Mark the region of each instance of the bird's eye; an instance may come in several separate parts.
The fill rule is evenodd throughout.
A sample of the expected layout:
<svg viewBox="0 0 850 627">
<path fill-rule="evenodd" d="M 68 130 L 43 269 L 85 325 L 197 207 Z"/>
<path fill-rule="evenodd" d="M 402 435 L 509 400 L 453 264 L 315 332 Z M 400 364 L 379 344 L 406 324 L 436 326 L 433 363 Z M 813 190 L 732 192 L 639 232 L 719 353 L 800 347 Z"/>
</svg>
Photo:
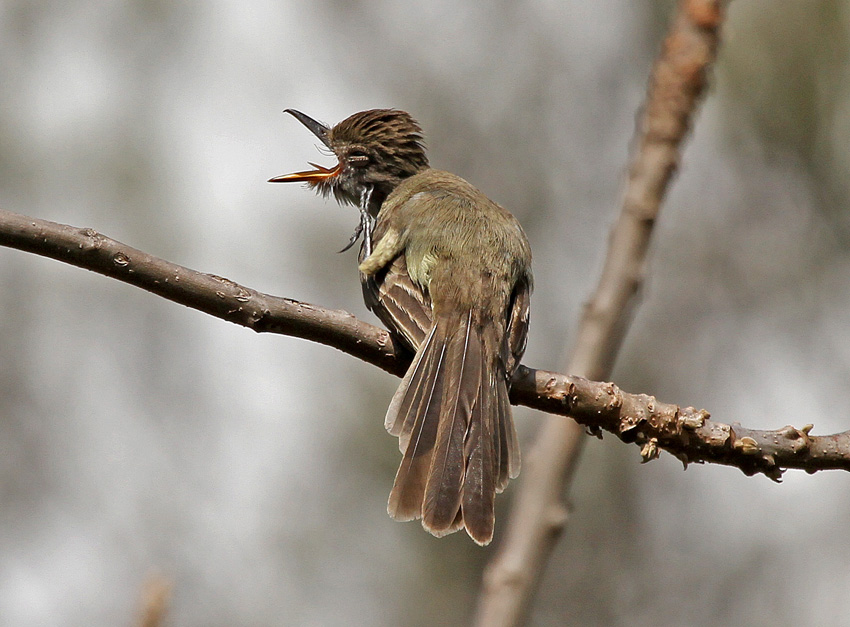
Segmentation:
<svg viewBox="0 0 850 627">
<path fill-rule="evenodd" d="M 349 153 L 348 157 L 348 161 L 351 165 L 358 166 L 362 166 L 368 163 L 369 159 L 368 155 L 364 151 L 360 150 L 354 150 Z"/>
</svg>

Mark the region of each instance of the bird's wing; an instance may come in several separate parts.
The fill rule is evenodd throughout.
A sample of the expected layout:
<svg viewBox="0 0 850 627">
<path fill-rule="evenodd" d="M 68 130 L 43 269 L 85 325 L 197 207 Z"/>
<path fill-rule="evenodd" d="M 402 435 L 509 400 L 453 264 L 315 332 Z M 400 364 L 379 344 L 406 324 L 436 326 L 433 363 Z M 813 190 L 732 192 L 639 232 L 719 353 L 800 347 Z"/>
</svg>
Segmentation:
<svg viewBox="0 0 850 627">
<path fill-rule="evenodd" d="M 408 274 L 404 252 L 382 270 L 364 280 L 363 285 L 364 298 L 368 308 L 375 313 L 388 329 L 400 335 L 412 350 L 416 351 L 425 338 L 432 325 L 432 316 L 430 295 L 421 287 L 412 281 Z"/>
<path fill-rule="evenodd" d="M 531 288 L 531 278 L 526 276 L 519 280 L 512 293 L 502 358 L 505 369 L 504 375 L 507 381 L 507 386 L 499 387 L 496 402 L 499 406 L 500 421 L 498 426 L 499 436 L 496 441 L 499 445 L 497 491 L 501 492 L 506 487 L 509 478 L 515 478 L 519 474 L 521 463 L 519 443 L 511 416 L 508 392 L 511 377 L 518 366 L 525 351 L 529 324 L 529 312 Z"/>
<path fill-rule="evenodd" d="M 507 377 L 510 378 L 519 364 L 526 349 L 527 337 L 529 322 L 531 284 L 528 277 L 523 277 L 516 285 L 512 294 L 507 328 L 504 360 Z"/>
</svg>

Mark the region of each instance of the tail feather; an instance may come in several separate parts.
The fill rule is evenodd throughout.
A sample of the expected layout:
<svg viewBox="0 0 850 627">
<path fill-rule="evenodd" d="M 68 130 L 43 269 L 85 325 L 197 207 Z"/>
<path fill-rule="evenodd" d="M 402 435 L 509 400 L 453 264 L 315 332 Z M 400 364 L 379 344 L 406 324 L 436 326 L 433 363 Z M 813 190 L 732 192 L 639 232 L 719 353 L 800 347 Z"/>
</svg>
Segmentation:
<svg viewBox="0 0 850 627">
<path fill-rule="evenodd" d="M 434 332 L 433 327 L 422 344 L 422 349 L 417 352 L 411 365 L 402 380 L 389 405 L 385 419 L 385 427 L 393 436 L 399 436 L 402 431 L 404 420 L 409 412 L 410 405 L 413 401 L 413 395 L 408 393 L 413 379 L 420 381 L 428 378 L 423 376 L 423 372 L 429 365 L 430 352 L 426 350 L 433 338 Z M 400 447 L 400 451 L 404 452 L 404 448 Z"/>
<path fill-rule="evenodd" d="M 518 476 L 521 464 L 520 450 L 511 412 L 507 383 L 503 375 L 498 375 L 495 384 L 494 397 L 498 408 L 496 412 L 496 431 L 498 435 L 499 456 L 496 485 L 497 492 L 502 492 L 510 480 Z"/>
<path fill-rule="evenodd" d="M 504 383 L 497 386 L 500 408 L 498 412 L 500 424 L 500 431 L 503 431 L 502 440 L 507 456 L 507 475 L 508 479 L 514 479 L 518 477 L 521 467 L 521 455 L 518 436 L 517 435 L 512 417 L 511 406 L 509 398 L 507 381 L 504 379 Z M 504 483 L 507 484 L 507 478 Z"/>
<path fill-rule="evenodd" d="M 444 344 L 430 342 L 422 347 L 422 360 L 424 367 L 416 372 L 411 378 L 399 404 L 400 415 L 392 422 L 404 424 L 399 434 L 400 446 L 405 451 L 388 501 L 388 513 L 396 520 L 412 520 L 421 517 L 421 505 L 423 500 L 439 423 L 440 399 L 442 393 L 444 358 L 446 348 Z"/>
<path fill-rule="evenodd" d="M 494 454 L 495 487 L 497 493 L 501 493 L 507 485 L 509 479 L 508 467 L 510 460 L 510 454 L 506 439 L 506 423 L 513 423 L 509 412 L 507 421 L 503 414 L 504 408 L 500 391 L 501 382 L 497 373 L 492 373 L 490 382 L 491 390 L 490 402 L 495 406 L 494 412 L 495 416 L 492 435 L 492 443 Z"/>
<path fill-rule="evenodd" d="M 473 311 L 458 317 L 438 318 L 421 345 L 387 412 L 386 427 L 398 437 L 403 456 L 388 503 L 388 513 L 397 520 L 410 520 L 421 517 L 423 526 L 434 535 L 442 536 L 464 527 L 478 544 L 488 544 L 493 536 L 495 492 L 500 492 L 519 469 L 519 455 L 508 396 L 508 384 L 498 350 L 502 339 L 499 328 L 475 321 Z"/>
<path fill-rule="evenodd" d="M 466 529 L 471 538 L 480 545 L 486 545 L 492 540 L 495 516 L 494 512 L 499 444 L 496 440 L 500 435 L 496 424 L 498 417 L 494 411 L 497 407 L 492 384 L 494 380 L 491 373 L 485 373 L 486 385 L 481 385 L 476 405 L 472 413 L 465 446 L 466 462 L 466 471 L 463 488 L 462 512 Z"/>
<path fill-rule="evenodd" d="M 466 462 L 464 446 L 475 402 L 478 397 L 483 372 L 482 363 L 482 346 L 480 334 L 473 328 L 471 310 L 459 323 L 456 330 L 447 340 L 444 392 L 439 415 L 439 425 L 436 444 L 427 483 L 422 513 L 423 526 L 435 535 L 443 535 L 449 532 L 461 506 L 461 498 Z M 450 322 L 445 326 L 454 326 Z"/>
<path fill-rule="evenodd" d="M 409 448 L 411 437 L 421 438 L 421 432 L 432 424 L 436 425 L 439 417 L 440 401 L 444 379 L 441 373 L 444 367 L 445 359 L 445 346 L 439 345 L 429 354 L 429 358 L 420 378 L 416 382 L 416 387 L 411 389 L 409 407 L 402 407 L 406 412 L 406 417 L 403 422 L 399 436 L 399 450 L 406 452 Z M 415 444 L 415 450 L 420 450 L 420 444 Z"/>
</svg>

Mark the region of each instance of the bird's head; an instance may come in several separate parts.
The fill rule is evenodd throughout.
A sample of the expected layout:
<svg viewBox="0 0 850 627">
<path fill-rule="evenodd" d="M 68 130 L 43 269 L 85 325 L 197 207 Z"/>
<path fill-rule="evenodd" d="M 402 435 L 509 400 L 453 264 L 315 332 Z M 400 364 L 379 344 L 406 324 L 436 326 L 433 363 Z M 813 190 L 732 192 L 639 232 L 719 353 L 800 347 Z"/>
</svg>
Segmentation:
<svg viewBox="0 0 850 627">
<path fill-rule="evenodd" d="M 370 198 L 369 204 L 378 209 L 383 201 L 401 181 L 427 168 L 429 163 L 423 145 L 421 127 L 407 112 L 391 109 L 375 109 L 356 113 L 330 128 L 295 109 L 285 110 L 298 119 L 339 159 L 335 166 L 328 168 L 310 163 L 315 169 L 272 178 L 269 182 L 304 182 L 324 196 L 332 193 L 339 202 L 360 205 L 364 197 Z"/>
</svg>

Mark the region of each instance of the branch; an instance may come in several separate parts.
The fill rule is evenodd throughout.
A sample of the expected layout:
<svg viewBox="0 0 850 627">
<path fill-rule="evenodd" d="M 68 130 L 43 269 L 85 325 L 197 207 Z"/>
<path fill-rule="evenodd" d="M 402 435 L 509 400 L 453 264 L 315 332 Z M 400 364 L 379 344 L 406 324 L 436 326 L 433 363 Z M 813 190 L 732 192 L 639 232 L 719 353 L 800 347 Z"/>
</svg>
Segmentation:
<svg viewBox="0 0 850 627">
<path fill-rule="evenodd" d="M 850 431 L 824 436 L 811 436 L 811 424 L 798 428 L 787 426 L 773 430 L 758 430 L 712 421 L 707 411 L 658 401 L 654 396 L 625 393 L 612 383 L 595 382 L 584 378 L 521 367 L 513 380 L 511 402 L 554 414 L 571 417 L 581 424 L 595 431 L 601 429 L 617 435 L 623 442 L 639 444 L 644 463 L 656 459 L 663 448 L 685 464 L 709 462 L 737 467 L 748 475 L 761 473 L 779 482 L 784 469 L 794 468 L 813 473 L 819 470 L 836 469 L 850 471 Z"/>
<path fill-rule="evenodd" d="M 269 332 L 298 337 L 328 345 L 401 377 L 410 363 L 410 355 L 386 331 L 355 318 L 352 314 L 262 293 L 215 275 L 201 273 L 150 255 L 89 229 L 69 226 L 0 210 L 0 245 L 49 257 L 126 282 L 178 303 L 259 332 Z M 625 393 L 613 384 L 519 366 L 512 381 L 511 402 L 560 416 L 570 416 L 590 429 L 610 431 L 625 442 L 640 444 L 645 462 L 658 456 L 659 450 L 664 448 L 686 463 L 711 462 L 738 467 L 747 474 L 762 473 L 778 480 L 784 468 L 799 468 L 811 472 L 828 469 L 850 470 L 850 432 L 821 437 L 809 435 L 810 425 L 798 430 L 790 426 L 774 431 L 759 431 L 710 421 L 708 411 L 661 402 L 651 396 Z"/>
<path fill-rule="evenodd" d="M 0 209 L 0 245 L 48 257 L 131 284 L 173 301 L 259 332 L 270 332 L 307 339 L 336 348 L 399 376 L 403 375 L 407 362 L 402 356 L 405 350 L 394 344 L 389 332 L 359 320 L 348 312 L 328 309 L 290 299 L 268 295 L 240 285 L 223 277 L 198 272 L 153 256 L 117 241 L 88 228 L 79 228 L 16 214 Z"/>
<path fill-rule="evenodd" d="M 681 0 L 650 80 L 646 103 L 633 146 L 637 147 L 630 166 L 620 216 L 612 231 L 607 255 L 597 290 L 585 308 L 567 370 L 596 380 L 609 377 L 629 324 L 645 272 L 646 254 L 659 209 L 678 163 L 679 150 L 706 84 L 708 70 L 716 55 L 722 12 L 719 0 Z M 568 513 L 565 500 L 585 439 L 577 425 L 550 419 L 544 423 L 522 475 L 503 544 L 487 568 L 476 614 L 476 624 L 489 627 L 523 623 L 547 560 L 567 522 Z M 645 461 L 657 455 L 657 446 L 666 446 L 686 462 L 700 460 L 725 463 L 731 458 L 707 453 L 713 428 L 705 423 L 693 430 L 688 419 L 683 423 L 672 420 L 673 432 L 650 434 L 638 428 Z M 731 450 L 749 450 L 750 440 L 742 447 L 727 424 L 716 435 Z M 667 436 L 673 436 L 682 445 L 700 432 L 697 458 L 674 446 Z M 572 415 L 595 433 L 604 426 L 584 422 L 577 413 Z M 757 470 L 745 464 L 745 472 L 761 470 L 777 478 L 777 473 L 763 465 Z M 620 437 L 630 437 L 627 425 L 620 423 Z M 805 428 L 797 433 L 808 436 Z"/>
</svg>

